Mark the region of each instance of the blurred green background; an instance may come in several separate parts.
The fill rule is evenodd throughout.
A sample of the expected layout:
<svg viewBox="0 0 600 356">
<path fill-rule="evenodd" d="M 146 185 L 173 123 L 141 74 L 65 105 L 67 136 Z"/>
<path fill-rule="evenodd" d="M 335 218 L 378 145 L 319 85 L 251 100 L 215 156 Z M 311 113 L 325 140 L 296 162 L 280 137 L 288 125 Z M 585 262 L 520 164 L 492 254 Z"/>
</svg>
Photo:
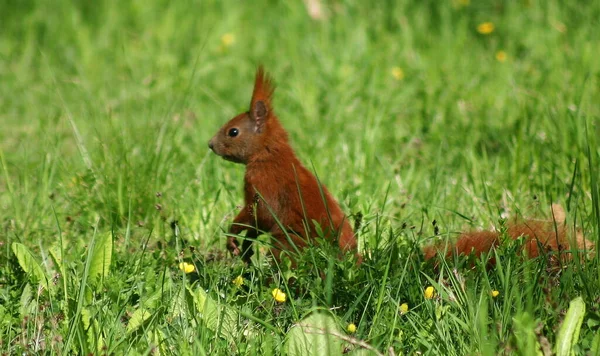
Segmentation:
<svg viewBox="0 0 600 356">
<path fill-rule="evenodd" d="M 100 220 L 123 225 L 124 219 L 149 220 L 154 212 L 156 190 L 164 192 L 174 215 L 207 214 L 202 206 L 213 204 L 215 190 L 226 189 L 230 207 L 238 203 L 241 169 L 210 155 L 205 144 L 220 125 L 237 113 L 247 109 L 255 67 L 262 63 L 278 83 L 276 109 L 303 161 L 313 166 L 350 210 L 366 210 L 389 189 L 392 201 L 459 210 L 468 215 L 478 212 L 487 182 L 494 192 L 491 202 L 495 206 L 501 191 L 508 191 L 521 205 L 534 195 L 548 199 L 564 199 L 576 160 L 581 163 L 585 150 L 598 136 L 599 63 L 598 2 L 498 1 L 456 1 L 322 2 L 320 18 L 310 15 L 308 2 L 229 2 L 225 1 L 137 2 L 4 1 L 0 6 L 1 110 L 1 144 L 6 178 L 0 187 L 2 205 L 20 230 L 41 225 L 53 204 L 58 214 L 79 215 L 76 211 L 90 205 L 101 211 Z M 79 176 L 94 175 L 78 197 Z M 217 219 L 200 222 L 196 218 L 190 226 L 202 230 L 202 224 L 214 225 Z M 225 207 L 221 198 L 216 209 L 221 216 Z M 54 204 L 45 198 L 54 193 Z"/>
</svg>

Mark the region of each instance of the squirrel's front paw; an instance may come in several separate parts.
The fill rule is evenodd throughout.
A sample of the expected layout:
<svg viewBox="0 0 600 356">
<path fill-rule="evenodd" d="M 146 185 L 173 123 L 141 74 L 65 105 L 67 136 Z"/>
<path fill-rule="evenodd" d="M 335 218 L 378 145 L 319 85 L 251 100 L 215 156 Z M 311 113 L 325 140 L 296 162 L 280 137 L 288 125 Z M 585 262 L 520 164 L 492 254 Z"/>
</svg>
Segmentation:
<svg viewBox="0 0 600 356">
<path fill-rule="evenodd" d="M 239 248 L 239 244 L 236 238 L 232 237 L 228 237 L 227 244 L 227 248 L 233 256 L 239 256 L 241 255 L 241 251 Z"/>
</svg>

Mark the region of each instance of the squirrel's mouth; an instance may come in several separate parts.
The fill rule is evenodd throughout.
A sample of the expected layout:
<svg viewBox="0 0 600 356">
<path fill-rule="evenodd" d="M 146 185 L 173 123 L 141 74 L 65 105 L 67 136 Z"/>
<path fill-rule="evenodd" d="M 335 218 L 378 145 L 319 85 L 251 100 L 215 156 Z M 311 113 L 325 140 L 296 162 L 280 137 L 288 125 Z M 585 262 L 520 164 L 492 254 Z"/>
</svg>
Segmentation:
<svg viewBox="0 0 600 356">
<path fill-rule="evenodd" d="M 234 156 L 226 155 L 220 155 L 222 158 L 228 161 L 236 163 L 243 163 L 240 159 Z"/>
</svg>

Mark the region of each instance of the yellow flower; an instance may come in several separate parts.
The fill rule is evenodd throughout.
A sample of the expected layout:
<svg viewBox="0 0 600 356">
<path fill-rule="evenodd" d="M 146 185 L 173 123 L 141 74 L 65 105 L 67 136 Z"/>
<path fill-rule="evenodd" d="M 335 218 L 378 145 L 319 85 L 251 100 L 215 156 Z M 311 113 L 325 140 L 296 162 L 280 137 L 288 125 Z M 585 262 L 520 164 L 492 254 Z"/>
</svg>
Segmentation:
<svg viewBox="0 0 600 356">
<path fill-rule="evenodd" d="M 272 295 L 275 300 L 280 303 L 284 303 L 286 300 L 286 294 L 281 290 L 277 288 L 276 288 L 272 290 Z"/>
<path fill-rule="evenodd" d="M 491 34 L 494 30 L 495 28 L 493 23 L 491 22 L 486 22 L 479 24 L 477 27 L 477 31 L 481 34 L 486 35 Z"/>
<path fill-rule="evenodd" d="M 432 299 L 435 295 L 435 291 L 434 287 L 430 286 L 426 288 L 424 292 L 424 295 L 426 299 Z"/>
<path fill-rule="evenodd" d="M 470 0 L 459 0 L 457 1 L 459 5 L 464 6 L 468 6 L 470 4 Z"/>
<path fill-rule="evenodd" d="M 240 275 L 236 277 L 232 282 L 235 286 L 239 288 L 240 287 L 244 284 L 244 280 L 242 276 Z"/>
<path fill-rule="evenodd" d="M 391 71 L 391 73 L 395 80 L 401 80 L 404 78 L 404 74 L 403 70 L 399 67 L 393 67 Z"/>
<path fill-rule="evenodd" d="M 235 43 L 235 37 L 234 35 L 230 33 L 225 33 L 221 38 L 221 42 L 224 47 L 228 47 Z"/>
<path fill-rule="evenodd" d="M 494 291 L 491 291 L 491 295 L 494 299 L 495 298 L 500 294 L 500 292 L 496 290 L 492 290 Z"/>
<path fill-rule="evenodd" d="M 497 61 L 501 62 L 505 62 L 507 58 L 507 55 L 505 51 L 499 50 L 501 51 L 497 51 L 495 56 Z"/>
<path fill-rule="evenodd" d="M 399 306 L 400 314 L 404 315 L 405 314 L 408 312 L 409 308 L 407 303 L 404 303 Z"/>
<path fill-rule="evenodd" d="M 182 262 L 180 263 L 179 264 L 179 269 L 183 271 L 187 274 L 191 273 L 195 271 L 195 266 L 186 262 Z"/>
<path fill-rule="evenodd" d="M 349 323 L 347 327 L 347 331 L 352 334 L 356 332 L 357 328 L 355 324 L 353 323 Z"/>
</svg>

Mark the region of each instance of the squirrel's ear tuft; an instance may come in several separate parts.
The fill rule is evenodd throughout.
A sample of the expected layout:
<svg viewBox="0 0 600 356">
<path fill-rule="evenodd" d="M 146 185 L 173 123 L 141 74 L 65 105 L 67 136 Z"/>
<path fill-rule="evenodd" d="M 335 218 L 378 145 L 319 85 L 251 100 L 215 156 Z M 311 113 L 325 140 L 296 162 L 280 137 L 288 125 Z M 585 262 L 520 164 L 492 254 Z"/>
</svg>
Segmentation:
<svg viewBox="0 0 600 356">
<path fill-rule="evenodd" d="M 269 112 L 269 110 L 266 105 L 261 99 L 252 103 L 251 111 L 250 111 L 252 119 L 255 121 L 255 132 L 261 132 L 267 119 Z"/>
<path fill-rule="evenodd" d="M 252 117 L 256 122 L 256 130 L 260 132 L 265 122 L 272 112 L 271 100 L 274 92 L 274 87 L 271 78 L 267 75 L 265 73 L 262 66 L 259 66 L 256 73 L 255 83 L 250 108 L 250 113 Z"/>
</svg>

